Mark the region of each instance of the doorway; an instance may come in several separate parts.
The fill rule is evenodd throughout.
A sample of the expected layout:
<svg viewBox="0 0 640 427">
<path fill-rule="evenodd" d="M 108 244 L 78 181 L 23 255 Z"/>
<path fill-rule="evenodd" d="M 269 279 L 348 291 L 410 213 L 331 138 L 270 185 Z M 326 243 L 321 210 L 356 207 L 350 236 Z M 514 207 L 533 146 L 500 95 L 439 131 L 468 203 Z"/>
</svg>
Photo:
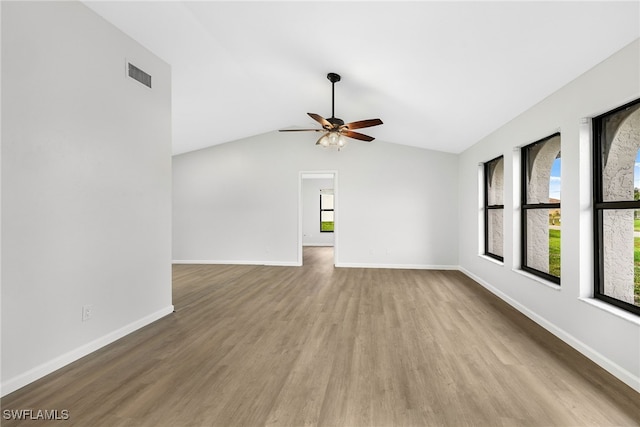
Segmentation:
<svg viewBox="0 0 640 427">
<path fill-rule="evenodd" d="M 338 232 L 339 224 L 337 219 L 339 215 L 338 204 L 337 171 L 306 171 L 299 174 L 299 219 L 298 242 L 298 265 L 304 265 L 304 248 L 322 248 L 325 253 L 332 249 L 332 264 L 336 265 L 338 254 Z"/>
</svg>

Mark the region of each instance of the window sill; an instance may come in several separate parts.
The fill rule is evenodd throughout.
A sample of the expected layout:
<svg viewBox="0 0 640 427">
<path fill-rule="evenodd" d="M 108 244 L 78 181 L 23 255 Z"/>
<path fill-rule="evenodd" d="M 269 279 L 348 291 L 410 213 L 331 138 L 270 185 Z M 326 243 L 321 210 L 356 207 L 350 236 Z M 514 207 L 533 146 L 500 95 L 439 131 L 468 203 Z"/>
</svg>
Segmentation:
<svg viewBox="0 0 640 427">
<path fill-rule="evenodd" d="M 582 297 L 578 299 L 584 302 L 597 308 L 607 312 L 617 317 L 628 321 L 633 324 L 640 326 L 640 317 L 632 313 L 607 303 L 603 301 L 598 300 L 594 298 Z"/>
<path fill-rule="evenodd" d="M 515 268 L 511 270 L 521 275 L 530 279 L 546 286 L 554 290 L 559 291 L 562 289 L 561 286 L 555 283 L 525 271 L 520 269 L 515 269 Z"/>
<path fill-rule="evenodd" d="M 504 262 L 494 258 L 481 254 L 477 255 L 481 258 L 485 260 L 487 260 L 501 266 L 504 266 Z"/>
</svg>

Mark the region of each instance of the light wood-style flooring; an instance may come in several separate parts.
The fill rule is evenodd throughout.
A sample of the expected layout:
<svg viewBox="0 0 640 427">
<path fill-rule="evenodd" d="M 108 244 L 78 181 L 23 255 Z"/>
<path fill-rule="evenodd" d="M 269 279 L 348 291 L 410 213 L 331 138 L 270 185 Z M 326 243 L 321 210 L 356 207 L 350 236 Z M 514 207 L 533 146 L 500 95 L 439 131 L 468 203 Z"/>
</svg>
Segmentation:
<svg viewBox="0 0 640 427">
<path fill-rule="evenodd" d="M 457 271 L 440 271 L 333 268 L 331 248 L 304 248 L 304 267 L 231 266 L 227 265 L 174 265 L 174 301 L 176 312 L 2 399 L 2 409 L 68 409 L 69 421 L 20 423 L 2 420 L 2 426 L 28 425 L 95 426 L 416 426 L 623 426 L 640 424 L 640 395 Z"/>
</svg>

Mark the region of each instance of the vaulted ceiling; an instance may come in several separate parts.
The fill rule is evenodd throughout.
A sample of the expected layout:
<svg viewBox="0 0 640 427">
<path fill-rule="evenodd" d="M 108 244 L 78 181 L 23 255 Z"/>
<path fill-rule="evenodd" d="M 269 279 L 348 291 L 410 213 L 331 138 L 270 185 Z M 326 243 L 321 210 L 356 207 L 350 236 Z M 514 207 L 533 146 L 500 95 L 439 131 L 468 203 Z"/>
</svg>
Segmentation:
<svg viewBox="0 0 640 427">
<path fill-rule="evenodd" d="M 331 83 L 325 78 L 328 71 L 340 74 L 343 80 L 336 84 L 336 116 L 348 121 L 380 117 L 385 124 L 365 131 L 379 140 L 455 153 L 462 151 L 640 36 L 640 2 L 576 1 L 563 2 L 481 1 L 376 1 L 372 2 L 248 1 L 86 1 L 84 3 L 172 66 L 173 138 L 174 154 L 181 153 L 283 128 L 316 126 L 306 113 L 313 112 L 329 118 L 331 114 Z"/>
</svg>

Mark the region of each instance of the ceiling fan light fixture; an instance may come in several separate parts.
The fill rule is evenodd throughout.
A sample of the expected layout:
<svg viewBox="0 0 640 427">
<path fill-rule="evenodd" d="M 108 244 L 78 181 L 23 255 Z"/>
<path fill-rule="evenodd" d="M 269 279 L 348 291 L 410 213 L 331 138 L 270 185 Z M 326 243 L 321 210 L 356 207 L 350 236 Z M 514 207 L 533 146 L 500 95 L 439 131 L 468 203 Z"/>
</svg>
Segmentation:
<svg viewBox="0 0 640 427">
<path fill-rule="evenodd" d="M 321 137 L 318 144 L 324 148 L 337 148 L 338 152 L 342 148 L 347 145 L 347 141 L 345 137 L 338 132 L 329 132 Z"/>
</svg>

